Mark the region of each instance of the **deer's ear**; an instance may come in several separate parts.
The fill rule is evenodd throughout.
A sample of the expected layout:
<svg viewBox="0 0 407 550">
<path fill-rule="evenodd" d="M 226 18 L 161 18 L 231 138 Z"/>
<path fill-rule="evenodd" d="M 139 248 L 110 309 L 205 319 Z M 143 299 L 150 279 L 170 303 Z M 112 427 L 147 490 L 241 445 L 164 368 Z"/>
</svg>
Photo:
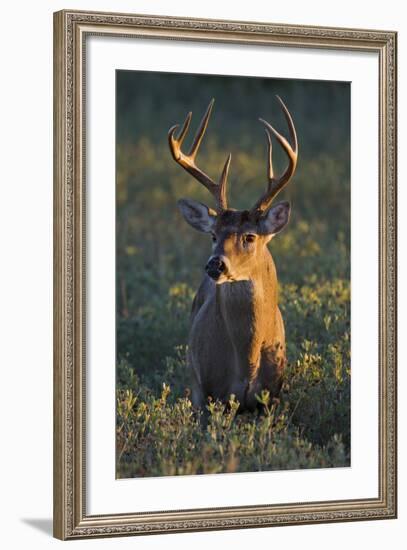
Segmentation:
<svg viewBox="0 0 407 550">
<path fill-rule="evenodd" d="M 180 199 L 178 202 L 178 206 L 185 220 L 195 229 L 202 232 L 210 232 L 216 220 L 216 212 L 205 205 L 199 202 L 189 199 Z"/>
<path fill-rule="evenodd" d="M 285 227 L 289 220 L 291 207 L 289 202 L 285 201 L 277 204 L 273 207 L 265 214 L 261 217 L 258 223 L 259 233 L 263 235 L 268 235 L 272 237 L 279 232 Z"/>
</svg>

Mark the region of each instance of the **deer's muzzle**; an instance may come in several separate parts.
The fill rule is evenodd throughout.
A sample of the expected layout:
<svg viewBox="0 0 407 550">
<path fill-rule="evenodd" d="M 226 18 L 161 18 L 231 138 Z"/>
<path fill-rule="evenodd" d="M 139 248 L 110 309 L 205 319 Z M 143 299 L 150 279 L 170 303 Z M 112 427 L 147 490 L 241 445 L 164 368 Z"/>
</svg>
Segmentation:
<svg viewBox="0 0 407 550">
<path fill-rule="evenodd" d="M 221 256 L 212 256 L 209 260 L 205 267 L 206 273 L 215 281 L 219 279 L 219 277 L 227 271 L 226 263 Z"/>
</svg>

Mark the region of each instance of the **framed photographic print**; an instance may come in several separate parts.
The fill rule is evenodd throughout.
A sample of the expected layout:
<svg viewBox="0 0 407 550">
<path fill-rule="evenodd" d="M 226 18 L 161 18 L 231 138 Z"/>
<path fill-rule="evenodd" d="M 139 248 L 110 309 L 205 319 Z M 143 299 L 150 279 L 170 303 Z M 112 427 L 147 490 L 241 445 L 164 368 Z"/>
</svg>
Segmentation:
<svg viewBox="0 0 407 550">
<path fill-rule="evenodd" d="M 71 11 L 60 11 L 54 17 L 54 533 L 59 539 L 255 527 L 396 517 L 396 32 L 343 29 Z"/>
</svg>

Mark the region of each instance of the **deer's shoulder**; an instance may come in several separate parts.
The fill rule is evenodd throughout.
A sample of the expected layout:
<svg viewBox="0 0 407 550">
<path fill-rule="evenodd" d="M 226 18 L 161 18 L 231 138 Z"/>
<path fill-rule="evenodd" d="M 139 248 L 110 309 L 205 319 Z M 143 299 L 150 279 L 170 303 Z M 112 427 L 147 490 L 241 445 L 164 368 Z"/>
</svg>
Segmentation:
<svg viewBox="0 0 407 550">
<path fill-rule="evenodd" d="M 214 289 L 215 285 L 214 284 L 209 277 L 205 276 L 202 281 L 195 296 L 192 304 L 191 315 L 191 321 L 193 321 L 199 311 L 204 304 L 210 297 L 214 293 Z"/>
</svg>

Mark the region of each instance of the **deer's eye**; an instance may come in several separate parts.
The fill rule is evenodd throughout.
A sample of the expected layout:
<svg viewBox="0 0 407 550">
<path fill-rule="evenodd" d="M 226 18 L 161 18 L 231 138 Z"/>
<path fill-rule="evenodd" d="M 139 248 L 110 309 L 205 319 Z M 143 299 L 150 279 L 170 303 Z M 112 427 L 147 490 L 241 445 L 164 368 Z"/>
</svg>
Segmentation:
<svg viewBox="0 0 407 550">
<path fill-rule="evenodd" d="M 254 234 L 245 234 L 244 237 L 244 242 L 247 243 L 253 243 L 255 241 L 256 237 L 256 235 Z"/>
<path fill-rule="evenodd" d="M 216 242 L 217 240 L 216 236 L 213 232 L 211 235 L 211 237 L 213 242 Z"/>
</svg>

